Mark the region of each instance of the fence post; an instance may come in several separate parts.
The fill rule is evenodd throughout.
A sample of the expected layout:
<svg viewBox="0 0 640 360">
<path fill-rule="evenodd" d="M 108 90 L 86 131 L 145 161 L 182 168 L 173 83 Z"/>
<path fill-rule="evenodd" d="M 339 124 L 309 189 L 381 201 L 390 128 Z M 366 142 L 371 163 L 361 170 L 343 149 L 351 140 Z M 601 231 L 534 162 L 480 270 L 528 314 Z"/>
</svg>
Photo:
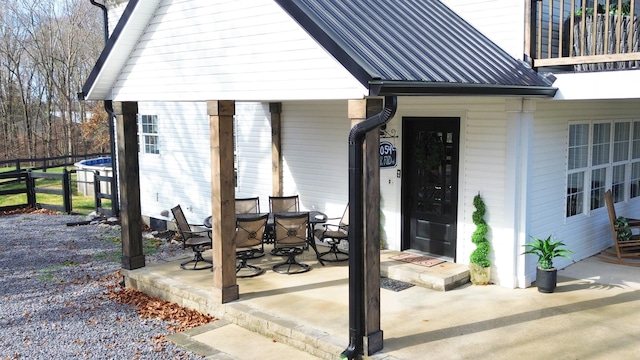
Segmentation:
<svg viewBox="0 0 640 360">
<path fill-rule="evenodd" d="M 67 214 L 71 214 L 72 210 L 72 205 L 71 182 L 71 178 L 70 173 L 65 166 L 63 170 L 63 178 L 62 182 L 63 192 L 63 201 L 64 209 Z"/>
<path fill-rule="evenodd" d="M 31 169 L 27 169 L 26 174 L 27 199 L 29 206 L 35 209 L 36 207 L 36 199 L 35 184 L 35 180 L 32 176 L 31 171 Z"/>
<path fill-rule="evenodd" d="M 19 173 L 21 172 L 20 167 L 20 160 L 18 159 L 16 159 L 16 173 L 20 174 Z M 22 183 L 21 182 L 21 179 L 19 175 L 18 177 L 18 184 Z"/>
<path fill-rule="evenodd" d="M 98 170 L 94 170 L 94 190 L 95 208 L 97 215 L 99 212 L 99 210 L 102 206 L 100 192 L 101 194 L 100 181 L 98 180 L 98 176 L 100 175 Z"/>
</svg>

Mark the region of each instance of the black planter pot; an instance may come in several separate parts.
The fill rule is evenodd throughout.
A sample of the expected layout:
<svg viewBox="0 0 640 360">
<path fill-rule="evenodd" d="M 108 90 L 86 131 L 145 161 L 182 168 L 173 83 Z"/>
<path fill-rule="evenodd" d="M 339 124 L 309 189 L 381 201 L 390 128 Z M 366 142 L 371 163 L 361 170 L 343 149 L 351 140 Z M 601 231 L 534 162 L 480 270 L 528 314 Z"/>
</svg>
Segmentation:
<svg viewBox="0 0 640 360">
<path fill-rule="evenodd" d="M 536 284 L 539 292 L 546 293 L 553 293 L 556 287 L 557 281 L 557 269 L 555 268 L 550 269 L 546 270 L 538 267 L 536 275 Z"/>
</svg>

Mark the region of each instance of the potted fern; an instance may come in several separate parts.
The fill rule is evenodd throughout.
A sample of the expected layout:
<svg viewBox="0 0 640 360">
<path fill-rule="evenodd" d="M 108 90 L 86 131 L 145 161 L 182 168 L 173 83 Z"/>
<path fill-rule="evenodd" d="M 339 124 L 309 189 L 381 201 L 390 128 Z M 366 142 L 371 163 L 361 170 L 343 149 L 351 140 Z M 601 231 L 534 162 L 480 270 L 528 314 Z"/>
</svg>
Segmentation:
<svg viewBox="0 0 640 360">
<path fill-rule="evenodd" d="M 524 247 L 529 249 L 522 253 L 525 254 L 533 254 L 538 256 L 536 276 L 536 284 L 539 292 L 548 293 L 554 292 L 557 284 L 557 270 L 553 265 L 553 259 L 557 257 L 562 257 L 569 258 L 568 254 L 572 253 L 571 251 L 562 247 L 566 245 L 560 241 L 552 241 L 551 236 L 543 239 L 532 237 L 533 242 L 525 244 Z"/>
<path fill-rule="evenodd" d="M 472 215 L 472 219 L 477 228 L 472 235 L 472 242 L 476 245 L 476 249 L 471 253 L 469 269 L 471 282 L 475 285 L 485 285 L 490 283 L 490 267 L 491 263 L 488 257 L 490 250 L 490 243 L 486 238 L 489 228 L 484 218 L 486 211 L 486 207 L 479 193 L 474 197 L 473 204 L 476 209 Z"/>
</svg>

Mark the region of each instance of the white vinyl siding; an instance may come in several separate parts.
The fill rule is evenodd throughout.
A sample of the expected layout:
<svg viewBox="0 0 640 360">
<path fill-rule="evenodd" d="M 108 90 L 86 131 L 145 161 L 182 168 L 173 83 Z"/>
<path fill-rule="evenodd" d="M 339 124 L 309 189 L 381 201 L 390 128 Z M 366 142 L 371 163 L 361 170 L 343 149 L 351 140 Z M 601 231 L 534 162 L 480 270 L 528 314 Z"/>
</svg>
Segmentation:
<svg viewBox="0 0 640 360">
<path fill-rule="evenodd" d="M 472 222 L 473 204 L 473 197 L 480 193 L 487 206 L 486 219 L 490 227 L 489 239 L 492 244 L 490 259 L 495 265 L 495 269 L 508 267 L 501 261 L 511 261 L 513 254 L 507 252 L 513 248 L 513 236 L 505 226 L 505 216 L 504 212 L 506 197 L 505 191 L 506 177 L 507 116 L 505 110 L 505 98 L 460 98 L 440 97 L 436 98 L 404 97 L 399 99 L 398 112 L 387 128 L 401 128 L 400 124 L 402 117 L 457 117 L 461 118 L 458 209 L 457 262 L 468 263 L 469 256 L 474 247 L 470 240 L 475 227 Z M 386 227 L 390 248 L 400 249 L 400 230 L 401 226 L 400 211 L 401 206 L 400 191 L 400 184 L 395 185 L 395 197 L 386 185 L 395 175 L 395 168 L 392 172 L 381 171 L 381 187 L 385 201 L 384 205 L 396 210 L 385 215 Z M 399 145 L 399 164 L 402 164 L 402 155 Z M 498 274 L 494 273 L 493 278 L 499 282 Z M 509 278 L 513 274 L 507 273 L 505 278 Z M 395 228 L 390 226 L 395 219 Z"/>
<path fill-rule="evenodd" d="M 159 138 L 162 144 L 162 152 L 158 155 L 140 154 L 139 164 L 140 170 L 140 185 L 142 215 L 158 216 L 162 210 L 168 210 L 178 204 L 182 206 L 189 221 L 201 224 L 206 214 L 210 214 L 211 205 L 210 194 L 211 181 L 209 135 L 209 123 L 205 103 L 141 103 L 139 105 L 139 113 L 151 113 L 158 114 L 163 120 L 158 123 Z"/>
<path fill-rule="evenodd" d="M 283 195 L 300 195 L 301 208 L 305 210 L 317 210 L 325 212 L 331 217 L 341 217 L 348 200 L 348 136 L 351 126 L 347 111 L 347 101 L 322 101 L 314 102 L 292 101 L 282 103 L 282 143 L 283 165 Z"/>
<path fill-rule="evenodd" d="M 566 217 L 567 195 L 567 175 L 572 172 L 568 170 L 569 125 L 587 122 L 599 123 L 617 121 L 633 120 L 640 111 L 640 103 L 629 101 L 539 101 L 536 109 L 534 137 L 532 151 L 529 196 L 529 236 L 546 237 L 550 235 L 555 239 L 565 242 L 568 248 L 574 252 L 571 256 L 572 260 L 558 258 L 553 262 L 557 267 L 562 268 L 577 260 L 593 255 L 611 245 L 611 232 L 605 206 L 599 207 L 578 216 Z M 640 202 L 634 199 L 616 204 L 616 210 L 621 214 L 632 214 L 640 212 Z M 527 265 L 527 274 L 532 277 L 535 272 L 535 262 Z M 590 204 L 585 203 L 587 210 Z"/>
<path fill-rule="evenodd" d="M 292 19 L 275 2 L 266 0 L 243 1 L 229 0 L 205 0 L 193 1 L 163 0 L 137 44 L 113 88 L 114 99 L 119 101 L 172 100 L 205 101 L 211 99 L 253 100 L 306 99 L 337 99 L 360 98 L 367 92 L 334 58 L 323 49 Z"/>
<path fill-rule="evenodd" d="M 236 198 L 260 196 L 260 207 L 263 212 L 268 211 L 268 197 L 272 192 L 272 168 L 271 145 L 271 129 L 269 103 L 243 103 L 237 102 L 235 119 L 236 147 L 236 153 L 238 164 L 238 174 L 236 192 Z"/>
<path fill-rule="evenodd" d="M 524 21 L 525 1 L 519 0 L 443 0 L 443 2 L 463 18 L 515 58 L 521 60 L 524 52 L 524 32 L 525 26 Z"/>
</svg>

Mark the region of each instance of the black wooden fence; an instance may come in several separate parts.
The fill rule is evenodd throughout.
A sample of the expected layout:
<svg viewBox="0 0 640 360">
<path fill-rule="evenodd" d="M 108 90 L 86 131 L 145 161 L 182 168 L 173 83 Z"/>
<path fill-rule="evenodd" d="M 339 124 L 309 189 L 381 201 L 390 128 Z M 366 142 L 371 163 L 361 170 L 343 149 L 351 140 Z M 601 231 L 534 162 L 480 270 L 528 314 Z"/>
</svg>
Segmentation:
<svg viewBox="0 0 640 360">
<path fill-rule="evenodd" d="M 72 202 L 72 196 L 71 175 L 77 170 L 68 170 L 65 168 L 62 173 L 35 172 L 31 170 L 15 172 L 0 173 L 0 180 L 9 179 L 4 183 L 15 183 L 24 184 L 24 187 L 8 190 L 0 190 L 0 196 L 19 194 L 26 194 L 27 202 L 23 204 L 16 204 L 8 206 L 0 207 L 0 211 L 5 211 L 28 207 L 37 208 L 43 208 L 67 213 L 71 214 L 73 209 Z M 101 192 L 100 186 L 101 182 L 105 182 L 109 183 L 109 189 L 115 189 L 112 183 L 114 177 L 102 176 L 96 171 L 94 177 L 94 196 L 96 212 L 107 215 L 117 215 L 117 203 L 114 198 L 116 196 L 113 190 L 110 194 Z M 61 196 L 62 200 L 62 205 L 54 204 L 46 204 L 37 202 L 37 194 L 52 194 Z M 61 187 L 38 187 L 35 179 L 47 179 L 60 180 Z M 102 199 L 111 199 L 111 209 L 106 209 L 102 207 Z"/>
<path fill-rule="evenodd" d="M 15 167 L 15 172 L 20 172 L 27 169 L 36 170 L 42 170 L 44 173 L 49 168 L 64 166 L 71 166 L 80 160 L 98 157 L 112 156 L 110 153 L 90 153 L 92 154 L 70 155 L 66 155 L 54 157 L 42 158 L 23 158 L 0 161 L 0 168 L 7 167 Z"/>
</svg>

